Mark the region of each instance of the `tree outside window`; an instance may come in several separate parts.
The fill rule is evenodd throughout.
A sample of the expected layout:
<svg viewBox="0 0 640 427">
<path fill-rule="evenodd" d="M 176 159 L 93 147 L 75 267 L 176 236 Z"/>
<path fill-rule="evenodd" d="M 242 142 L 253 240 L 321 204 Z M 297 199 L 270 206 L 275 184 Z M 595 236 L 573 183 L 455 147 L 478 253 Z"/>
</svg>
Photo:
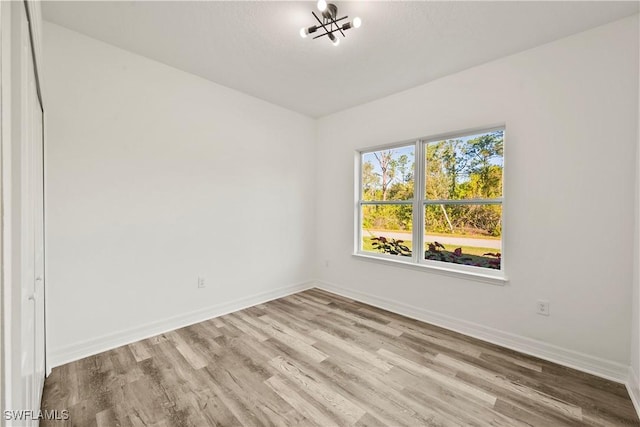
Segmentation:
<svg viewBox="0 0 640 427">
<path fill-rule="evenodd" d="M 410 145 L 389 147 L 385 149 L 361 153 L 361 193 L 359 199 L 360 236 L 359 251 L 374 254 L 411 258 L 418 263 L 444 262 L 497 270 L 502 269 L 502 206 L 504 129 L 500 129 L 434 140 L 420 140 Z M 415 253 L 416 243 L 424 248 Z M 415 175 L 425 178 L 415 181 Z"/>
</svg>

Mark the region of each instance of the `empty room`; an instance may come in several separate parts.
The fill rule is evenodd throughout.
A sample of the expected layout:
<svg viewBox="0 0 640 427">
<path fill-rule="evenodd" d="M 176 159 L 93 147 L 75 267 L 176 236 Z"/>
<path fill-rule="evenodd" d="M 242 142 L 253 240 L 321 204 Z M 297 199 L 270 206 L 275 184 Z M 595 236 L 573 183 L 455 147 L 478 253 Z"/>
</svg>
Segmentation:
<svg viewBox="0 0 640 427">
<path fill-rule="evenodd" d="M 17 1 L 0 1 L 0 427 L 410 426 L 640 426 L 640 1 Z"/>
</svg>

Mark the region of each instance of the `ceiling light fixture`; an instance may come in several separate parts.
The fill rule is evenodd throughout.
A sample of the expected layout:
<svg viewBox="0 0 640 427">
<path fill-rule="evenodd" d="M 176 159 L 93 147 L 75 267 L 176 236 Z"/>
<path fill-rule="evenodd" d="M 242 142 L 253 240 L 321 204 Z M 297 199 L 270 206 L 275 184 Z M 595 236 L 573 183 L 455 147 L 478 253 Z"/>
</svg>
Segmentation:
<svg viewBox="0 0 640 427">
<path fill-rule="evenodd" d="M 338 46 L 341 40 L 333 33 L 338 32 L 344 37 L 345 37 L 344 31 L 353 28 L 358 28 L 362 25 L 362 21 L 359 17 L 355 17 L 352 22 L 347 22 L 342 24 L 338 24 L 339 21 L 342 21 L 348 18 L 348 16 L 337 18 L 337 7 L 334 3 L 329 3 L 325 0 L 318 0 L 317 5 L 318 10 L 322 12 L 322 21 L 312 10 L 312 14 L 317 21 L 319 25 L 316 25 L 300 29 L 300 36 L 304 38 L 320 29 L 325 30 L 320 34 L 312 38 L 316 39 L 324 36 L 328 37 L 334 46 Z"/>
</svg>

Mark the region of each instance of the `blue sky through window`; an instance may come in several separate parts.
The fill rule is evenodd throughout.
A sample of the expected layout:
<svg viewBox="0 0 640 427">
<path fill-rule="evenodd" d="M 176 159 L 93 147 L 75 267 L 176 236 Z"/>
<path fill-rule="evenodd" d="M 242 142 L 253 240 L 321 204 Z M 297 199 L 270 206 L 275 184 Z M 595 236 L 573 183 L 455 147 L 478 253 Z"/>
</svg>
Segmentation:
<svg viewBox="0 0 640 427">
<path fill-rule="evenodd" d="M 415 160 L 414 155 L 414 145 L 412 145 L 362 154 L 362 164 L 368 163 L 372 164 L 374 173 L 380 175 L 381 171 L 380 165 L 375 156 L 376 152 L 379 156 L 380 152 L 392 150 L 393 154 L 392 159 L 397 160 L 403 155 L 405 155 L 409 158 L 408 166 L 412 166 Z M 462 145 L 470 140 L 495 132 L 485 132 L 462 137 L 450 138 L 454 140 L 459 140 L 463 143 Z M 489 163 L 492 165 L 503 166 L 503 156 L 495 156 L 490 159 Z M 430 142 L 429 144 L 437 143 L 444 140 Z M 465 172 L 459 175 L 464 179 Z M 460 154 L 461 146 L 458 150 L 459 155 Z"/>
</svg>

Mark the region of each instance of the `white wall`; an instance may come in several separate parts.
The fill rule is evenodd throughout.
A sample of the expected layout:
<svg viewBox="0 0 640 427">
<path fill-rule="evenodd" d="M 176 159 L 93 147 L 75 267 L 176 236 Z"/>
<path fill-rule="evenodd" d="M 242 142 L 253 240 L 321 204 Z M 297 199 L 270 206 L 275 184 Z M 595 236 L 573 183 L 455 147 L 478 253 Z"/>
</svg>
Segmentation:
<svg viewBox="0 0 640 427">
<path fill-rule="evenodd" d="M 625 379 L 630 353 L 631 284 L 634 219 L 634 181 L 638 112 L 638 15 L 434 81 L 425 85 L 318 120 L 318 274 L 326 287 L 476 335 L 618 379 Z M 366 262 L 353 257 L 354 151 L 359 148 L 502 123 L 506 125 L 505 156 L 505 239 L 508 285 L 498 286 L 426 272 Z M 536 299 L 549 299 L 551 317 L 535 315 Z"/>
<path fill-rule="evenodd" d="M 46 22 L 44 30 L 47 113 L 47 190 L 48 330 L 51 360 L 54 365 L 157 332 L 292 291 L 291 286 L 311 280 L 315 246 L 308 234 L 315 229 L 314 162 L 315 122 L 308 118 Z M 197 289 L 197 275 L 206 277 L 206 289 Z"/>
</svg>

